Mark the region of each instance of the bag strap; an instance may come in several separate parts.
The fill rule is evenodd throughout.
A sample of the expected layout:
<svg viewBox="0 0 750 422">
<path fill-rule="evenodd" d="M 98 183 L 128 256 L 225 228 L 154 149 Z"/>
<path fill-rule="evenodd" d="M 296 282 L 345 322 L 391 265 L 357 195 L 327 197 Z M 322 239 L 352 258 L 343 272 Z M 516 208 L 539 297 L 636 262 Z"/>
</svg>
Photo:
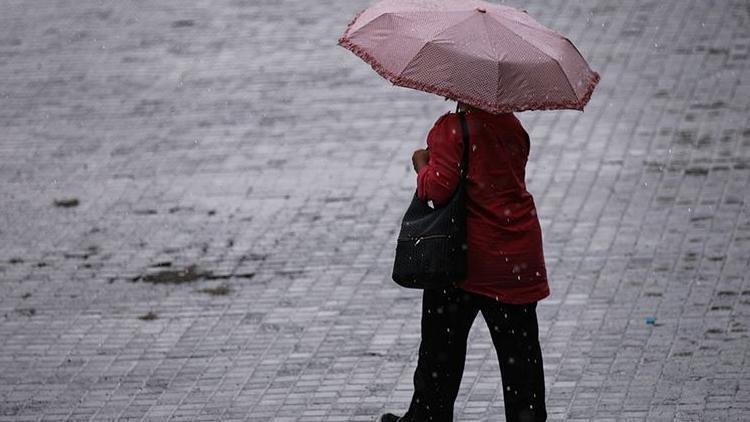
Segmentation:
<svg viewBox="0 0 750 422">
<path fill-rule="evenodd" d="M 469 138 L 469 132 L 465 114 L 464 112 L 457 112 L 459 117 L 462 131 L 462 137 L 464 146 L 463 150 L 463 154 L 461 172 L 462 180 L 466 180 L 467 175 L 469 167 L 468 168 L 469 158 L 469 149 L 470 145 Z"/>
</svg>

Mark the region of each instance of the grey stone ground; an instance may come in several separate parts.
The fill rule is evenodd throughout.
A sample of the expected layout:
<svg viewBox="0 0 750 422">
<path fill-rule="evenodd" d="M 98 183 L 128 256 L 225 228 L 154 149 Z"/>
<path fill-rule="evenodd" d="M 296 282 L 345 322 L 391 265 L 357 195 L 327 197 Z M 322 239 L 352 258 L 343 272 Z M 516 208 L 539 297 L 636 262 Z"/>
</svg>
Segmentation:
<svg viewBox="0 0 750 422">
<path fill-rule="evenodd" d="M 335 42 L 349 20 L 367 1 L 320 0 L 108 1 L 3 0 L 0 9 L 0 420 L 131 420 L 368 421 L 384 410 L 404 411 L 409 399 L 418 338 L 419 293 L 398 288 L 389 279 L 396 227 L 415 183 L 409 160 L 436 118 L 451 107 L 434 96 L 391 86 Z M 750 421 L 750 259 L 750 67 L 750 8 L 746 0 L 555 1 L 507 1 L 525 9 L 543 23 L 569 35 L 604 78 L 585 112 L 521 113 L 533 143 L 527 181 L 539 207 L 553 294 L 538 305 L 551 421 Z M 456 413 L 457 421 L 502 420 L 500 377 L 486 329 L 479 319 L 474 327 Z M 158 272 L 182 270 L 166 284 Z"/>
</svg>

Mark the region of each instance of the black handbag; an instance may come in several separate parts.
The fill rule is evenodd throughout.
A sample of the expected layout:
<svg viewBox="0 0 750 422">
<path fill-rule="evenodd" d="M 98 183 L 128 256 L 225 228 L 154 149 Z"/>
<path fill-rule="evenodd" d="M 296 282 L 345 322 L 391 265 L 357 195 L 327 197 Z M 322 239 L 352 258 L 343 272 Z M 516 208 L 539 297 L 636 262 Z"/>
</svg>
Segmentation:
<svg viewBox="0 0 750 422">
<path fill-rule="evenodd" d="M 392 276 L 393 280 L 401 286 L 409 288 L 426 289 L 437 289 L 449 286 L 465 277 L 467 269 L 466 246 L 466 199 L 465 186 L 468 169 L 469 145 L 469 135 L 465 115 L 457 112 L 461 124 L 464 148 L 460 179 L 455 192 L 446 204 L 433 208 L 425 201 L 420 200 L 416 192 L 403 218 L 397 244 Z"/>
</svg>

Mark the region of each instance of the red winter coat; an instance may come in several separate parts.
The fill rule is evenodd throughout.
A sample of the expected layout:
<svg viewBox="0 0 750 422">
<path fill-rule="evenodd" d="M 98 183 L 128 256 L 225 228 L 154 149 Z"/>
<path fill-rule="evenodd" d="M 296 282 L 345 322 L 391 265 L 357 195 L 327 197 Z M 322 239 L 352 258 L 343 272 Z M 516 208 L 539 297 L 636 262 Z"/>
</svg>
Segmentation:
<svg viewBox="0 0 750 422">
<path fill-rule="evenodd" d="M 456 284 L 462 289 L 495 298 L 503 303 L 524 304 L 540 300 L 550 295 L 543 253 L 541 229 L 532 196 L 525 188 L 525 168 L 530 148 L 528 135 L 513 113 L 496 115 L 477 110 L 466 113 L 471 148 L 467 181 L 467 235 L 468 273 L 466 279 Z M 447 202 L 455 190 L 460 177 L 459 173 L 463 150 L 462 132 L 458 114 L 448 113 L 438 119 L 427 138 L 430 154 L 429 163 L 420 169 L 417 179 L 417 195 L 423 200 L 431 200 L 437 205 Z"/>
</svg>

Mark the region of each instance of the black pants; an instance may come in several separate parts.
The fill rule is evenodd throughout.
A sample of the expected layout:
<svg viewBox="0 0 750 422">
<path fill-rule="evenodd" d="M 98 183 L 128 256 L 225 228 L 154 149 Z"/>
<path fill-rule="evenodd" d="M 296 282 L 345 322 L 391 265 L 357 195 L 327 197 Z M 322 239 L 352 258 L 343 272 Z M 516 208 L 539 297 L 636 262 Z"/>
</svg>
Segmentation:
<svg viewBox="0 0 750 422">
<path fill-rule="evenodd" d="M 546 421 L 544 379 L 536 313 L 536 302 L 523 305 L 512 305 L 499 302 L 489 297 L 472 293 L 456 288 L 450 288 L 445 290 L 425 290 L 423 294 L 421 333 L 418 364 L 414 376 L 414 393 L 409 410 L 403 420 L 411 422 L 449 422 L 453 420 L 453 410 L 464 368 L 468 333 L 478 312 L 481 311 L 490 331 L 501 371 L 506 419 L 507 422 Z"/>
</svg>

